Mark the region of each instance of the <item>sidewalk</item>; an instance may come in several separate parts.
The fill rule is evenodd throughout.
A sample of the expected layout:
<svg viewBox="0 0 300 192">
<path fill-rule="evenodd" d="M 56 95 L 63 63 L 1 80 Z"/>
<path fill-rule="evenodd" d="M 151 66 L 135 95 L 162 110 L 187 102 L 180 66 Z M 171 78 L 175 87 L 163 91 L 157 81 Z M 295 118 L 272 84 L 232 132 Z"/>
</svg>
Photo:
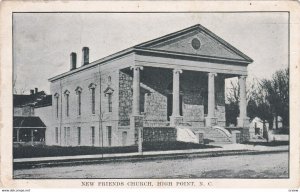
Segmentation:
<svg viewBox="0 0 300 192">
<path fill-rule="evenodd" d="M 228 144 L 220 146 L 223 148 L 192 149 L 186 150 L 157 151 L 150 151 L 144 152 L 140 155 L 138 152 L 130 153 L 104 154 L 86 155 L 66 156 L 50 157 L 26 158 L 19 158 L 13 160 L 14 164 L 25 163 L 34 163 L 53 162 L 64 161 L 91 160 L 118 159 L 124 159 L 128 160 L 128 158 L 137 158 L 141 159 L 146 158 L 157 157 L 161 158 L 166 157 L 173 157 L 185 155 L 202 156 L 202 157 L 209 156 L 231 155 L 246 154 L 250 153 L 252 154 L 266 152 L 266 153 L 277 152 L 284 152 L 289 150 L 289 146 L 275 146 L 277 147 L 262 146 L 256 145 L 258 146 L 239 144 Z"/>
</svg>

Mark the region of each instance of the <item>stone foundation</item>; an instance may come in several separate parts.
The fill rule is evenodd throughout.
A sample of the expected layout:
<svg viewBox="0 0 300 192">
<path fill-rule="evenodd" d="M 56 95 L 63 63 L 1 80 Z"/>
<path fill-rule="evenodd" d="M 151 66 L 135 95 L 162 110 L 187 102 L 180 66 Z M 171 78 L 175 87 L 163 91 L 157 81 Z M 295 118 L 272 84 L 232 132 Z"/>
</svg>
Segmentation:
<svg viewBox="0 0 300 192">
<path fill-rule="evenodd" d="M 205 125 L 206 127 L 210 127 L 213 126 L 218 125 L 218 118 L 214 117 L 205 117 Z"/>
<path fill-rule="evenodd" d="M 177 135 L 177 133 L 176 128 L 170 127 L 144 127 L 143 130 L 143 142 L 150 142 L 167 141 L 176 141 Z"/>
<path fill-rule="evenodd" d="M 171 116 L 170 119 L 170 124 L 171 126 L 175 126 L 179 125 L 183 123 L 183 117 L 181 116 Z"/>
</svg>

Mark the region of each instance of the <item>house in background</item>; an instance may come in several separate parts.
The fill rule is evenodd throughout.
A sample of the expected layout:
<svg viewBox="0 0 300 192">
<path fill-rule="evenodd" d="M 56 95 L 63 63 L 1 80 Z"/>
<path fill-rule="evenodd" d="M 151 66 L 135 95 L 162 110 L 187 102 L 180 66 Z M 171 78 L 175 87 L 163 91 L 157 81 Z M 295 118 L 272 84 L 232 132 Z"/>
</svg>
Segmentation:
<svg viewBox="0 0 300 192">
<path fill-rule="evenodd" d="M 45 136 L 46 128 L 51 125 L 51 115 L 52 95 L 46 95 L 44 91 L 37 92 L 39 91 L 36 87 L 35 90 L 30 90 L 30 95 L 20 95 L 14 94 L 13 97 L 13 142 L 16 143 L 31 143 L 29 144 L 45 143 Z"/>
<path fill-rule="evenodd" d="M 278 130 L 276 130 L 276 119 L 274 116 L 273 124 L 273 128 L 274 129 L 270 130 L 270 126 L 268 122 L 266 120 L 265 122 L 261 119 L 259 117 L 255 117 L 250 123 L 250 128 L 249 130 L 251 134 L 252 139 L 253 138 L 258 136 L 263 137 L 264 133 L 263 132 L 265 126 L 265 131 L 266 131 L 270 134 L 272 134 L 278 132 Z M 279 115 L 277 118 L 278 124 L 278 129 L 282 129 L 283 128 L 282 119 Z"/>
<path fill-rule="evenodd" d="M 77 53 L 70 53 L 70 70 L 49 79 L 53 103 L 52 108 L 53 126 L 47 131 L 46 138 L 47 142 L 52 145 L 73 146 L 87 145 L 92 146 L 125 146 L 137 144 L 141 139 L 154 141 L 159 140 L 171 140 L 176 139 L 176 127 L 182 126 L 194 133 L 203 132 L 206 139 L 226 143 L 231 142 L 231 137 L 225 127 L 225 82 L 227 78 L 238 77 L 241 97 L 237 129 L 241 132 L 243 140 L 249 139 L 249 120 L 247 116 L 246 87 L 247 67 L 253 60 L 204 27 L 199 24 L 132 47 L 95 61 L 89 63 L 89 47 L 82 48 L 82 63 L 80 67 L 76 67 Z"/>
</svg>

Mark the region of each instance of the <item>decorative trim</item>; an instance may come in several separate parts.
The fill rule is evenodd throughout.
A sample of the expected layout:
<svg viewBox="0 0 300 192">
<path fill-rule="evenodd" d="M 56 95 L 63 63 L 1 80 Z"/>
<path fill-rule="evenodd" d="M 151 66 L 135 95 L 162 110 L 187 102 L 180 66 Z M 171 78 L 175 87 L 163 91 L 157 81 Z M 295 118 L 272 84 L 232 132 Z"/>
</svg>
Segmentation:
<svg viewBox="0 0 300 192">
<path fill-rule="evenodd" d="M 87 87 L 90 89 L 95 89 L 97 85 L 93 83 L 92 83 Z"/>
<path fill-rule="evenodd" d="M 67 90 L 65 90 L 64 93 L 64 95 L 69 95 L 71 93 Z"/>
<path fill-rule="evenodd" d="M 55 98 L 58 98 L 59 96 L 58 92 L 57 94 L 56 92 L 54 95 Z"/>
<path fill-rule="evenodd" d="M 108 86 L 104 91 L 105 96 L 108 94 L 113 94 L 114 90 L 113 88 L 112 90 L 112 88 Z"/>
<path fill-rule="evenodd" d="M 82 88 L 78 86 L 75 90 L 75 91 L 77 95 L 80 91 L 80 94 L 82 92 Z"/>
</svg>

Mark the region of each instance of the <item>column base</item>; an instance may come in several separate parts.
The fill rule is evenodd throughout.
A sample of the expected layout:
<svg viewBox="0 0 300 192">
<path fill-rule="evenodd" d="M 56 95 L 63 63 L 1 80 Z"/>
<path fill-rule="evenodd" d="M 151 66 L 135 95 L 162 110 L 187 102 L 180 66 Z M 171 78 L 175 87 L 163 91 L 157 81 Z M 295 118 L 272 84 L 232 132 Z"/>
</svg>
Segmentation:
<svg viewBox="0 0 300 192">
<path fill-rule="evenodd" d="M 238 117 L 237 120 L 237 127 L 248 128 L 250 127 L 250 118 L 248 117 L 242 117 L 244 118 Z"/>
<path fill-rule="evenodd" d="M 218 118 L 216 117 L 205 117 L 205 125 L 206 127 L 210 127 L 214 126 L 218 124 Z"/>
<path fill-rule="evenodd" d="M 183 123 L 183 116 L 170 116 L 170 126 L 177 126 Z"/>
</svg>

